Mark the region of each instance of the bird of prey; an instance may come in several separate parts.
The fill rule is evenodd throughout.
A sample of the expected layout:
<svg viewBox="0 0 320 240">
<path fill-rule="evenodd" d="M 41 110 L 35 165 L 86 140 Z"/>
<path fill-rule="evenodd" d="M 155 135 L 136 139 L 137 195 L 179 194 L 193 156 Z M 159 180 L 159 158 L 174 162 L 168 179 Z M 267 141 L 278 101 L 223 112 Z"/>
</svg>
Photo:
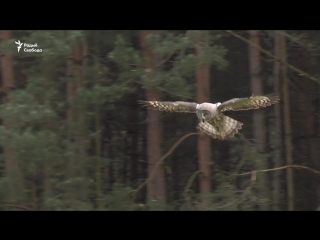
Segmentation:
<svg viewBox="0 0 320 240">
<path fill-rule="evenodd" d="M 257 109 L 262 107 L 266 107 L 276 103 L 280 100 L 278 96 L 274 94 L 263 96 L 253 96 L 246 98 L 235 98 L 225 102 L 221 103 L 219 102 L 214 104 L 205 102 L 200 104 L 193 102 L 186 102 L 178 101 L 174 102 L 158 101 L 139 101 L 141 104 L 154 110 L 157 110 L 169 112 L 175 112 L 196 113 L 200 124 L 197 125 L 197 129 L 213 137 L 218 139 L 223 140 L 234 137 L 234 135 L 238 133 L 238 130 L 242 128 L 243 123 L 242 123 L 223 114 L 224 112 L 229 111 L 239 111 L 244 110 Z"/>
</svg>

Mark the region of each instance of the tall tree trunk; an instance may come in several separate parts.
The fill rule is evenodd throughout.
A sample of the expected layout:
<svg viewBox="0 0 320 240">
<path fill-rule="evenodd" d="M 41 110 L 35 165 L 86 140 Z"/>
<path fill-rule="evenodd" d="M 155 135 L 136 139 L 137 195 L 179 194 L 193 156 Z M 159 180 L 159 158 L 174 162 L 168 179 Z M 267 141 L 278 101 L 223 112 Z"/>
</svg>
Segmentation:
<svg viewBox="0 0 320 240">
<path fill-rule="evenodd" d="M 254 136 L 256 149 L 259 154 L 256 160 L 257 167 L 259 170 L 268 168 L 267 159 L 265 156 L 266 146 L 266 132 L 265 113 L 265 109 L 260 109 L 253 112 L 253 116 Z M 250 45 L 249 46 L 249 64 L 251 80 L 251 87 L 253 95 L 263 95 L 263 83 L 261 75 L 261 54 L 260 50 Z M 262 173 L 258 182 L 259 190 L 259 194 L 260 198 L 267 199 L 270 197 L 268 183 L 268 179 L 266 175 Z M 260 47 L 260 30 L 250 30 L 249 33 L 251 42 Z M 269 210 L 269 203 L 262 203 L 259 208 L 261 210 Z"/>
<path fill-rule="evenodd" d="M 138 98 L 137 93 L 133 93 L 131 97 L 131 103 L 130 112 L 128 118 L 128 132 L 131 139 L 130 148 L 131 154 L 130 152 L 131 160 L 131 176 L 130 174 L 131 184 L 134 189 L 136 187 L 138 172 L 138 126 L 139 118 L 138 103 L 137 105 Z"/>
<path fill-rule="evenodd" d="M 6 201 L 13 203 L 18 200 L 18 196 L 21 185 L 20 172 L 18 164 L 15 162 L 14 157 L 15 153 L 12 145 L 9 145 L 4 148 L 5 160 L 5 168 L 7 183 L 8 183 L 6 195 Z M 5 54 L 1 56 L 2 87 L 2 88 L 6 95 L 4 103 L 11 103 L 12 101 L 9 96 L 9 93 L 14 90 L 16 86 L 14 70 L 14 60 L 12 54 Z M 12 30 L 1 30 L 0 35 L 1 41 L 8 41 L 12 40 Z M 10 123 L 4 119 L 3 123 L 6 128 L 9 129 L 11 128 Z"/>
<path fill-rule="evenodd" d="M 97 209 L 101 211 L 102 203 L 101 201 L 102 197 L 102 176 L 101 171 L 102 163 L 101 165 L 102 149 L 102 138 L 101 131 L 102 133 L 101 114 L 101 109 L 99 105 L 95 105 L 95 130 L 97 134 L 95 138 L 95 144 L 96 164 L 96 199 Z"/>
<path fill-rule="evenodd" d="M 161 113 L 158 111 L 148 110 L 147 113 L 147 144 L 148 166 L 148 176 L 153 172 L 155 166 L 161 157 L 162 131 L 162 124 L 160 120 Z M 155 73 L 155 69 L 150 68 L 156 65 L 157 62 L 156 57 L 151 50 L 147 47 L 147 37 L 149 34 L 153 34 L 156 32 L 149 30 L 142 30 L 140 38 L 143 56 L 149 59 L 149 61 L 146 65 L 146 69 L 148 70 L 147 77 L 148 81 L 147 85 L 146 98 L 149 101 L 155 100 L 160 100 L 160 95 L 156 88 L 152 84 L 152 78 Z M 156 173 L 153 178 L 149 181 L 147 186 L 149 199 L 161 199 L 166 202 L 166 184 L 164 170 L 162 164 L 156 171 Z"/>
<path fill-rule="evenodd" d="M 109 189 L 111 190 L 115 181 L 114 180 L 114 167 L 113 162 L 112 160 L 109 162 L 108 171 L 108 175 Z M 115 159 L 114 158 L 113 147 L 112 143 L 113 137 L 113 132 L 110 132 L 109 141 L 109 151 L 108 149 L 110 159 Z"/>
<path fill-rule="evenodd" d="M 283 80 L 282 92 L 283 100 L 284 123 L 285 146 L 286 148 L 286 165 L 293 165 L 292 148 L 292 139 L 291 120 L 290 111 L 289 88 L 289 80 L 287 76 L 287 68 L 283 63 L 282 67 L 283 67 L 282 71 L 284 79 Z M 289 211 L 294 211 L 294 186 L 293 169 L 288 167 L 287 172 L 287 206 Z M 281 61 L 285 63 L 287 60 L 287 55 L 286 42 L 284 39 L 281 43 L 282 54 Z"/>
<path fill-rule="evenodd" d="M 275 111 L 275 123 L 276 127 L 275 142 L 275 151 L 274 166 L 275 168 L 279 167 L 283 165 L 282 156 L 283 155 L 282 150 L 283 146 L 282 145 L 282 120 L 281 103 L 274 105 Z M 281 210 L 280 206 L 282 201 L 281 192 L 281 171 L 275 171 L 273 175 L 273 210 L 277 211 Z M 284 71 L 286 67 L 279 61 L 274 61 L 274 77 L 275 81 L 274 88 L 274 92 L 280 96 L 280 99 L 282 99 L 281 94 L 281 88 L 283 80 L 285 76 Z M 274 51 L 275 56 L 279 59 L 283 59 L 283 43 L 285 40 L 285 36 L 279 32 L 276 31 L 274 41 Z"/>
<path fill-rule="evenodd" d="M 316 99 L 315 100 L 315 132 L 316 136 L 319 136 L 320 134 L 320 84 L 317 84 L 317 87 L 314 89 L 317 89 L 318 94 L 315 95 Z M 316 191 L 318 202 L 318 211 L 320 211 L 320 179 L 318 179 L 317 187 Z M 319 144 L 316 140 L 314 144 L 317 146 L 315 148 L 316 150 L 314 154 L 318 156 L 319 156 L 320 152 L 320 149 Z M 316 62 L 316 66 L 319 66 L 320 64 L 320 58 L 319 56 Z M 316 169 L 320 171 L 320 163 L 318 160 Z M 317 72 L 315 73 L 319 74 L 320 72 L 319 68 L 316 68 L 317 70 Z"/>
<path fill-rule="evenodd" d="M 43 181 L 44 189 L 43 193 L 44 193 L 41 198 L 43 203 L 44 202 L 45 202 L 47 198 L 51 198 L 53 194 L 52 178 L 54 174 L 53 173 L 53 166 L 54 164 L 50 161 L 44 161 L 43 166 L 44 177 Z M 54 81 L 53 76 L 54 78 L 54 70 L 52 70 L 51 66 L 46 63 L 44 70 L 44 77 L 50 84 L 51 85 Z M 56 130 L 52 121 L 52 119 L 48 119 L 45 128 L 49 131 L 53 132 Z M 39 210 L 52 210 L 46 206 Z M 46 98 L 47 100 L 47 96 L 45 96 Z"/>
<path fill-rule="evenodd" d="M 80 167 L 79 171 L 80 177 L 85 177 L 86 175 L 86 166 L 85 162 L 87 158 L 87 147 L 85 141 L 86 143 L 86 130 L 85 113 L 85 109 L 79 109 L 78 112 L 78 119 L 79 125 L 81 129 L 80 132 L 77 137 L 78 155 Z M 81 52 L 82 64 L 78 82 L 77 86 L 78 90 L 84 87 L 83 80 L 83 78 L 88 66 L 88 53 L 89 55 L 87 41 L 85 40 L 81 47 Z M 86 184 L 82 184 L 80 188 L 80 199 L 84 202 L 88 201 L 87 200 L 87 189 Z"/>
<path fill-rule="evenodd" d="M 69 166 L 70 176 L 68 176 L 72 178 L 81 177 L 85 176 L 84 169 L 84 162 L 86 158 L 86 154 L 85 140 L 83 135 L 84 119 L 84 114 L 82 110 L 83 109 L 75 108 L 75 102 L 77 97 L 77 93 L 79 89 L 83 87 L 82 79 L 86 66 L 87 62 L 86 58 L 87 54 L 87 46 L 85 43 L 81 46 L 75 47 L 73 53 L 69 58 L 68 65 L 67 74 L 75 79 L 74 81 L 69 81 L 67 84 L 67 92 L 68 102 L 69 106 L 67 114 L 67 120 L 69 129 L 70 139 L 76 144 L 73 144 L 73 154 L 70 158 Z M 77 200 L 86 200 L 86 188 L 84 183 L 81 187 L 74 189 L 70 192 L 70 195 L 74 204 L 73 208 L 77 209 Z"/>
<path fill-rule="evenodd" d="M 114 143 L 113 145 L 114 137 L 114 128 L 112 124 L 111 123 L 110 115 L 108 113 L 106 117 L 106 122 L 105 122 L 103 134 L 104 144 L 103 146 L 104 150 L 104 157 L 108 158 L 109 162 L 106 168 L 105 167 L 108 176 L 107 179 L 107 188 L 106 186 L 107 191 L 111 191 L 113 187 L 114 181 L 115 183 L 114 172 L 114 166 L 113 162 L 114 156 Z"/>
<path fill-rule="evenodd" d="M 300 146 L 302 146 L 300 153 L 307 158 L 307 164 L 311 167 L 317 169 L 319 166 L 318 159 L 317 138 L 316 140 L 315 118 L 313 106 L 313 98 L 315 90 L 318 85 L 305 76 L 301 76 L 301 82 L 303 90 L 300 94 L 300 102 L 301 122 L 301 126 L 305 126 L 300 128 Z M 317 185 L 318 185 L 317 176 L 308 174 L 306 177 L 306 189 L 310 190 L 306 192 L 310 192 L 309 197 L 306 197 L 306 210 L 315 210 L 318 204 L 317 199 L 317 194 L 315 194 Z M 307 48 L 303 48 L 301 56 L 302 64 L 302 70 L 308 74 L 312 75 L 311 68 L 311 58 L 309 50 Z M 309 35 L 311 30 L 304 30 L 303 33 L 304 33 L 306 42 L 310 42 Z"/>
<path fill-rule="evenodd" d="M 198 150 L 198 159 L 199 169 L 202 173 L 200 177 L 200 193 L 204 196 L 210 193 L 211 189 L 210 170 L 210 166 L 212 161 L 211 156 L 211 147 L 210 145 L 211 141 L 211 137 L 205 134 L 200 133 L 198 140 L 197 146 Z M 197 102 L 200 103 L 206 102 L 210 102 L 210 66 L 200 62 L 197 67 L 196 72 L 197 94 Z M 201 31 L 198 31 L 199 37 L 197 41 L 196 48 L 196 53 L 199 57 L 203 52 L 208 43 L 201 39 L 200 34 L 201 36 Z M 202 209 L 205 210 L 208 208 L 208 202 L 204 197 Z"/>
</svg>

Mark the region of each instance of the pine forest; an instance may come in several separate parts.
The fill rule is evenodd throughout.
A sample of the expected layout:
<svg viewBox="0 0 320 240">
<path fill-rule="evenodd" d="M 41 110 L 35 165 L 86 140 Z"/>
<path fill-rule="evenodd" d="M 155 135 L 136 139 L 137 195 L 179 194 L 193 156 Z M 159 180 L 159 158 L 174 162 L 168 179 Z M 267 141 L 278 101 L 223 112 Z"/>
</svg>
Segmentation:
<svg viewBox="0 0 320 240">
<path fill-rule="evenodd" d="M 316 30 L 0 30 L 0 210 L 5 211 L 320 211 L 320 31 Z"/>
</svg>

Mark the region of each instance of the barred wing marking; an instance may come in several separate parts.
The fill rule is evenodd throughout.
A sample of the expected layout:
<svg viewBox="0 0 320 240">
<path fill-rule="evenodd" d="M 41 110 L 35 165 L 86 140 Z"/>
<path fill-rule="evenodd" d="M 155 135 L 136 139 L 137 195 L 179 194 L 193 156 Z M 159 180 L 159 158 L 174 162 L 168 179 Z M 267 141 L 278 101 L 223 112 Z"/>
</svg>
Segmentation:
<svg viewBox="0 0 320 240">
<path fill-rule="evenodd" d="M 171 112 L 178 112 L 195 113 L 196 111 L 196 109 L 197 103 L 191 102 L 185 102 L 179 101 L 173 102 L 153 101 L 139 101 L 139 103 L 146 107 L 149 107 L 150 109 L 162 111 Z"/>
<path fill-rule="evenodd" d="M 219 104 L 218 110 L 222 112 L 227 111 L 237 111 L 244 110 L 257 109 L 262 107 L 266 107 L 279 102 L 280 99 L 279 96 L 272 94 L 264 96 L 254 96 L 247 98 L 235 98 L 228 101 L 224 102 L 220 105 Z"/>
</svg>

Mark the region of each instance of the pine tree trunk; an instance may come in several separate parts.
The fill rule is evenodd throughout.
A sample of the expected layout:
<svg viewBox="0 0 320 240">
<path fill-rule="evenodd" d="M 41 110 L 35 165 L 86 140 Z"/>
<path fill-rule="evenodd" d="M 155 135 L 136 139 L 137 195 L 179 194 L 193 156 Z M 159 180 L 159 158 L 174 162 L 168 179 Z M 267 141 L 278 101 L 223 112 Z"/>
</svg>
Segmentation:
<svg viewBox="0 0 320 240">
<path fill-rule="evenodd" d="M 139 115 L 138 106 L 137 101 L 138 103 L 138 98 L 137 93 L 133 93 L 131 98 L 131 102 L 130 111 L 128 118 L 128 132 L 131 140 L 130 145 L 131 145 L 130 149 L 131 153 L 130 152 L 131 160 L 131 173 L 130 177 L 131 181 L 131 185 L 134 189 L 137 185 L 136 184 L 138 173 L 138 129 Z"/>
<path fill-rule="evenodd" d="M 200 134 L 198 138 L 197 149 L 198 147 L 198 159 L 199 169 L 202 173 L 200 176 L 200 192 L 204 197 L 202 208 L 205 210 L 208 208 L 208 202 L 206 199 L 205 195 L 208 195 L 211 191 L 210 166 L 212 162 L 211 155 L 211 137 L 203 133 L 199 132 Z M 206 102 L 210 102 L 210 66 L 203 63 L 199 63 L 196 70 L 197 95 L 197 102 L 200 103 Z M 196 46 L 196 53 L 198 56 L 202 54 L 207 43 L 201 39 L 200 35 Z M 201 35 L 201 30 L 197 32 Z"/>
<path fill-rule="evenodd" d="M 161 157 L 162 133 L 162 124 L 160 119 L 161 113 L 158 111 L 148 110 L 147 113 L 147 145 L 148 167 L 148 173 L 149 177 L 153 171 L 155 166 Z M 156 32 L 149 30 L 142 30 L 140 38 L 141 42 L 142 52 L 144 57 L 150 59 L 146 65 L 147 77 L 148 81 L 147 83 L 146 100 L 151 101 L 155 99 L 160 101 L 160 95 L 156 88 L 152 86 L 151 82 L 156 70 L 151 68 L 151 67 L 156 65 L 157 62 L 156 57 L 148 47 L 147 44 L 147 37 L 149 34 L 153 34 Z M 156 171 L 156 173 L 153 178 L 149 181 L 147 186 L 148 192 L 148 200 L 157 199 L 161 199 L 162 201 L 166 201 L 166 184 L 164 170 L 162 164 Z"/>
<path fill-rule="evenodd" d="M 275 148 L 274 167 L 277 168 L 283 165 L 282 155 L 283 156 L 282 150 L 283 146 L 282 133 L 283 126 L 282 125 L 282 111 L 281 113 L 282 108 L 280 103 L 274 106 L 275 110 L 275 123 L 276 127 L 275 140 Z M 281 171 L 275 171 L 273 175 L 273 210 L 277 211 L 281 210 L 280 206 L 282 201 L 281 192 Z M 282 99 L 281 94 L 281 88 L 284 77 L 285 77 L 283 71 L 285 67 L 280 61 L 274 61 L 274 77 L 275 81 L 274 86 L 274 92 L 280 96 L 280 99 Z M 282 59 L 283 51 L 282 47 L 286 37 L 279 32 L 275 31 L 274 46 L 274 51 L 277 58 Z"/>
<path fill-rule="evenodd" d="M 267 159 L 264 155 L 266 150 L 266 132 L 265 113 L 265 109 L 258 109 L 253 112 L 253 124 L 255 144 L 258 153 L 256 161 L 257 167 L 259 169 L 268 169 Z M 261 75 L 261 54 L 260 50 L 250 45 L 249 46 L 249 64 L 251 80 L 251 87 L 253 95 L 263 95 L 263 81 Z M 259 192 L 259 197 L 265 200 L 270 197 L 267 174 L 261 173 L 258 180 Z M 250 30 L 249 33 L 251 42 L 260 47 L 260 30 Z M 259 208 L 261 210 L 269 210 L 269 203 L 262 203 Z"/>
<path fill-rule="evenodd" d="M 313 98 L 317 85 L 306 76 L 301 76 L 301 80 L 302 90 L 303 90 L 300 94 L 300 107 L 301 117 L 300 140 L 300 146 L 302 146 L 300 153 L 305 156 L 307 160 L 306 164 L 315 169 L 319 167 L 318 158 L 318 152 L 316 136 L 315 122 L 315 118 L 313 106 Z M 308 174 L 306 177 L 306 189 L 311 189 L 305 192 L 310 192 L 309 196 L 305 198 L 307 210 L 315 210 L 318 204 L 317 199 L 317 194 L 315 194 L 318 183 L 317 176 Z M 302 70 L 312 75 L 311 68 L 311 58 L 309 50 L 305 47 L 302 51 L 301 58 Z M 311 30 L 304 30 L 303 33 L 304 33 L 306 42 L 310 42 L 309 35 Z"/>
<path fill-rule="evenodd" d="M 85 120 L 85 109 L 79 109 L 78 114 L 78 120 L 80 124 L 79 124 L 81 128 L 81 134 L 78 135 L 77 140 L 78 152 L 80 168 L 79 172 L 80 176 L 81 177 L 85 177 L 86 175 L 87 168 L 86 167 L 87 152 L 86 139 L 86 128 L 87 128 Z M 87 57 L 89 53 L 87 41 L 85 40 L 86 41 L 82 44 L 81 55 L 82 59 L 82 63 L 78 84 L 78 90 L 81 88 L 85 87 L 83 83 L 83 78 L 88 66 L 88 59 Z M 87 200 L 87 189 L 86 184 L 82 184 L 80 188 L 80 199 L 84 202 L 88 201 Z"/>
<path fill-rule="evenodd" d="M 282 73 L 284 78 L 283 81 L 282 91 L 283 101 L 284 124 L 285 145 L 286 153 L 285 151 L 286 159 L 286 165 L 293 165 L 292 148 L 292 139 L 291 120 L 290 111 L 289 88 L 289 80 L 287 76 L 287 68 L 283 63 L 282 68 L 283 66 Z M 294 186 L 293 169 L 288 167 L 287 172 L 287 206 L 289 211 L 294 211 Z M 282 62 L 287 62 L 287 57 L 286 40 L 280 42 L 282 43 L 281 49 L 283 50 L 281 57 Z"/>
<path fill-rule="evenodd" d="M 44 184 L 44 193 L 42 196 L 42 202 L 46 202 L 46 198 L 50 198 L 53 197 L 53 193 L 52 178 L 54 174 L 53 171 L 53 163 L 50 161 L 44 161 L 43 169 L 44 175 L 44 180 L 43 178 Z M 53 77 L 54 77 L 54 73 L 50 65 L 46 65 L 44 71 L 44 78 L 51 84 L 54 82 Z M 46 129 L 49 131 L 53 132 L 57 129 L 54 129 L 54 125 L 52 121 L 52 119 L 48 119 L 46 123 Z M 46 206 L 39 210 L 52 210 Z"/>
<path fill-rule="evenodd" d="M 68 102 L 69 106 L 67 114 L 67 119 L 69 130 L 69 137 L 72 142 L 73 140 L 75 144 L 72 144 L 73 148 L 73 154 L 70 158 L 69 166 L 70 176 L 72 178 L 80 177 L 85 176 L 84 162 L 87 156 L 84 136 L 79 132 L 83 133 L 84 123 L 84 114 L 81 109 L 77 108 L 77 110 L 74 105 L 77 97 L 77 93 L 79 89 L 83 87 L 82 79 L 87 63 L 86 59 L 87 53 L 87 44 L 82 44 L 84 45 L 75 47 L 73 53 L 69 58 L 67 72 L 67 74 L 75 79 L 74 81 L 69 81 L 67 84 L 67 94 Z M 70 195 L 73 200 L 75 210 L 77 200 L 86 200 L 86 188 L 84 184 L 81 187 L 74 189 L 70 192 Z M 99 155 L 101 157 L 101 150 Z M 78 129 L 81 128 L 81 131 Z"/>
<path fill-rule="evenodd" d="M 20 176 L 20 172 L 18 164 L 14 160 L 14 155 L 15 155 L 13 147 L 9 145 L 4 148 L 5 162 L 5 168 L 7 183 L 6 201 L 13 203 L 18 200 L 18 196 L 21 185 L 22 184 Z M 11 103 L 12 99 L 9 98 L 8 94 L 15 89 L 16 86 L 14 68 L 14 60 L 12 55 L 8 54 L 3 54 L 1 57 L 2 86 L 2 90 L 3 90 L 6 96 L 4 102 L 7 103 Z M 12 41 L 12 30 L 1 30 L 0 35 L 1 41 Z M 11 129 L 10 122 L 4 120 L 3 123 L 6 129 Z"/>
</svg>

